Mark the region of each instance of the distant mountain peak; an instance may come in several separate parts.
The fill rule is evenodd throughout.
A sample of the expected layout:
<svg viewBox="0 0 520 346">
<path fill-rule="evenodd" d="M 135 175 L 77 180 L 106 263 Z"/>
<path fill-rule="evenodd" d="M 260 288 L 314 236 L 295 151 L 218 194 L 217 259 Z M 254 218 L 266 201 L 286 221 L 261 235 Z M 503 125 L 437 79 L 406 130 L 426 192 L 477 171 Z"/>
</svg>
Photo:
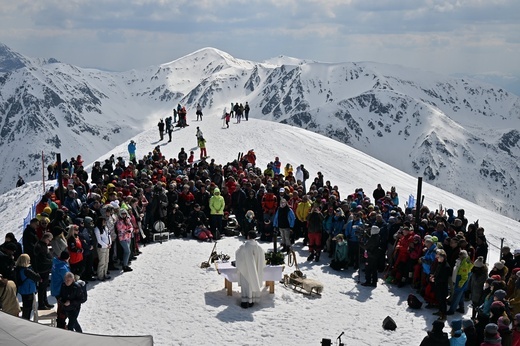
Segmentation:
<svg viewBox="0 0 520 346">
<path fill-rule="evenodd" d="M 0 42 L 0 73 L 9 72 L 18 69 L 22 68 L 30 64 L 28 59 L 22 55 L 14 51 L 6 45 Z"/>
<path fill-rule="evenodd" d="M 249 61 L 235 58 L 230 54 L 216 48 L 210 47 L 205 47 L 187 55 L 175 60 L 165 64 L 162 64 L 161 67 L 166 67 L 172 64 L 187 61 L 191 61 L 197 64 L 210 63 L 215 64 L 220 62 L 230 67 L 245 68 L 253 68 L 256 63 Z"/>
</svg>

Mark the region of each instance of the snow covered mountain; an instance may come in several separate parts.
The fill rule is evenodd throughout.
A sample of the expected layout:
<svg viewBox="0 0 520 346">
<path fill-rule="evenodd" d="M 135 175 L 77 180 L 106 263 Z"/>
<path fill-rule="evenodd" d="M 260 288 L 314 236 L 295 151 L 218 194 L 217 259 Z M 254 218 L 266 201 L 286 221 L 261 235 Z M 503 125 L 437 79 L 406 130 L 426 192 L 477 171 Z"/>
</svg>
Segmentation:
<svg viewBox="0 0 520 346">
<path fill-rule="evenodd" d="M 87 163 L 147 128 L 154 126 L 160 117 L 168 116 L 177 103 L 186 104 L 190 117 L 197 102 L 202 105 L 205 114 L 221 114 L 224 107 L 229 108 L 231 102 L 250 102 L 252 117 L 280 122 L 308 129 L 347 144 L 414 176 L 422 176 L 430 183 L 504 215 L 517 218 L 520 211 L 520 168 L 518 162 L 520 154 L 520 98 L 498 87 L 468 79 L 459 79 L 402 67 L 373 63 L 321 63 L 280 56 L 261 63 L 241 60 L 214 48 L 205 48 L 171 62 L 138 70 L 116 73 L 75 67 L 55 60 L 29 59 L 0 44 L 0 157 L 5 163 L 0 169 L 1 176 L 0 193 L 12 187 L 19 172 L 25 177 L 40 178 L 41 152 L 47 165 L 52 161 L 54 153 L 61 152 L 64 159 L 80 153 Z M 359 162 L 349 162 L 353 167 L 362 167 Z"/>
</svg>

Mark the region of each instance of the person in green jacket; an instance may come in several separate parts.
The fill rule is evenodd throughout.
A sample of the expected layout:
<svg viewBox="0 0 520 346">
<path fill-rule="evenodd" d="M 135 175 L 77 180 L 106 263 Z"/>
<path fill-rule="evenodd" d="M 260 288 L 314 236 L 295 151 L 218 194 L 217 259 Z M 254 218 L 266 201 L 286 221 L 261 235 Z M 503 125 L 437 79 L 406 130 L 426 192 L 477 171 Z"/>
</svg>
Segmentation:
<svg viewBox="0 0 520 346">
<path fill-rule="evenodd" d="M 460 250 L 459 257 L 456 261 L 453 271 L 454 290 L 452 293 L 452 302 L 450 308 L 445 315 L 453 315 L 455 311 L 463 314 L 465 313 L 464 298 L 464 293 L 467 289 L 471 272 L 473 265 L 470 259 L 466 250 Z"/>
<path fill-rule="evenodd" d="M 221 196 L 220 189 L 216 187 L 213 191 L 213 196 L 209 199 L 210 217 L 210 223 L 211 231 L 214 236 L 214 239 L 219 239 L 222 231 L 222 218 L 224 213 L 225 203 L 223 196 Z"/>
<path fill-rule="evenodd" d="M 200 150 L 200 158 L 201 160 L 206 157 L 207 157 L 206 145 L 206 141 L 202 136 L 198 138 L 197 143 L 198 141 L 198 146 Z"/>
<path fill-rule="evenodd" d="M 334 254 L 330 264 L 330 267 L 335 270 L 339 270 L 343 268 L 347 268 L 348 264 L 348 248 L 347 244 L 344 240 L 343 234 L 337 234 L 333 239 L 336 243 Z"/>
</svg>

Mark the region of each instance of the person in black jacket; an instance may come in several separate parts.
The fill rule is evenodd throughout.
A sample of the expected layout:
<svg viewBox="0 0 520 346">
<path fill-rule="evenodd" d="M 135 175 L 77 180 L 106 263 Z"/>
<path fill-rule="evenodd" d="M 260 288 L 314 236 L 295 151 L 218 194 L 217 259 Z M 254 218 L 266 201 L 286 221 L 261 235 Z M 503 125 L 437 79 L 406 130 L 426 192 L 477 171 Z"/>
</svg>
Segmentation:
<svg viewBox="0 0 520 346">
<path fill-rule="evenodd" d="M 450 342 L 447 333 L 443 332 L 444 325 L 444 321 L 435 320 L 432 325 L 432 330 L 427 332 L 429 334 L 424 337 L 423 341 L 421 342 L 420 346 L 449 346 Z"/>
<path fill-rule="evenodd" d="M 5 235 L 5 242 L 1 245 L 4 246 L 8 243 L 12 243 L 16 246 L 16 250 L 13 255 L 14 257 L 15 262 L 19 256 L 23 253 L 21 244 L 17 241 L 15 235 L 11 232 L 10 232 Z"/>
<path fill-rule="evenodd" d="M 39 222 L 37 218 L 33 218 L 23 231 L 23 247 L 24 253 L 28 254 L 32 261 L 34 261 L 34 247 L 39 240 L 36 232 Z"/>
<path fill-rule="evenodd" d="M 15 244 L 11 243 L 7 243 L 0 246 L 0 274 L 6 279 L 11 281 L 15 281 L 15 274 L 14 269 L 15 267 L 14 254 L 17 248 Z"/>
<path fill-rule="evenodd" d="M 49 304 L 47 296 L 47 289 L 49 285 L 49 275 L 52 269 L 52 265 L 53 257 L 49 250 L 48 246 L 49 246 L 53 237 L 51 233 L 46 232 L 40 241 L 35 245 L 34 252 L 34 257 L 33 270 L 40 275 L 41 280 L 38 286 L 38 310 L 47 310 L 53 308 L 54 305 Z"/>
<path fill-rule="evenodd" d="M 165 128 L 165 124 L 162 118 L 161 117 L 160 121 L 157 126 L 158 126 L 158 128 L 161 142 L 163 140 L 163 136 Z"/>
<path fill-rule="evenodd" d="M 378 262 L 380 251 L 380 237 L 379 235 L 380 231 L 379 227 L 373 225 L 370 230 L 370 237 L 365 245 L 361 245 L 362 248 L 366 250 L 367 258 L 366 257 L 365 282 L 361 284 L 364 286 L 377 287 L 377 283 L 378 277 L 377 278 L 378 268 Z"/>
<path fill-rule="evenodd" d="M 82 286 L 86 283 L 82 281 L 75 282 L 74 274 L 70 272 L 67 272 L 64 277 L 64 281 L 62 284 L 60 292 L 56 298 L 62 305 L 65 313 L 68 319 L 68 330 L 74 331 L 82 333 L 82 329 L 77 320 L 81 308 L 81 304 L 85 299 Z"/>
<path fill-rule="evenodd" d="M 439 311 L 433 314 L 439 316 L 439 320 L 444 321 L 446 318 L 447 305 L 446 304 L 446 299 L 448 295 L 449 288 L 448 284 L 452 274 L 452 270 L 447 261 L 447 256 L 445 251 L 439 248 L 436 253 L 436 258 L 438 262 L 436 269 L 434 273 L 430 275 L 430 280 L 434 286 L 434 291 L 435 297 L 438 302 L 439 306 Z"/>
<path fill-rule="evenodd" d="M 477 338 L 476 331 L 473 320 L 471 319 L 463 319 L 462 322 L 463 330 L 466 335 L 466 345 L 477 345 Z"/>
</svg>

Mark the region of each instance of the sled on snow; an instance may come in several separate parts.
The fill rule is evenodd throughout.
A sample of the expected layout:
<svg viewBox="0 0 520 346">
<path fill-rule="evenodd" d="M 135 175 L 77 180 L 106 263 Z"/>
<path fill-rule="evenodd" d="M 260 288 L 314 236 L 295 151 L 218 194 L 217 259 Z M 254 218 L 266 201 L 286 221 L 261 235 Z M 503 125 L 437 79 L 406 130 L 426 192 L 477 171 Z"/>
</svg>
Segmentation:
<svg viewBox="0 0 520 346">
<path fill-rule="evenodd" d="M 285 287 L 291 288 L 295 291 L 310 296 L 314 294 L 321 297 L 321 294 L 323 290 L 323 284 L 316 280 L 312 279 L 308 279 L 299 269 L 297 263 L 296 256 L 295 252 L 291 250 L 288 257 L 288 265 L 292 267 L 291 262 L 295 264 L 294 265 L 296 270 L 290 274 L 285 274 L 282 281 Z"/>
<path fill-rule="evenodd" d="M 288 287 L 299 293 L 310 296 L 314 295 L 321 296 L 323 289 L 323 284 L 318 281 L 313 279 L 308 279 L 301 271 L 297 270 L 290 274 L 285 274 L 283 280 L 284 287 Z"/>
</svg>

